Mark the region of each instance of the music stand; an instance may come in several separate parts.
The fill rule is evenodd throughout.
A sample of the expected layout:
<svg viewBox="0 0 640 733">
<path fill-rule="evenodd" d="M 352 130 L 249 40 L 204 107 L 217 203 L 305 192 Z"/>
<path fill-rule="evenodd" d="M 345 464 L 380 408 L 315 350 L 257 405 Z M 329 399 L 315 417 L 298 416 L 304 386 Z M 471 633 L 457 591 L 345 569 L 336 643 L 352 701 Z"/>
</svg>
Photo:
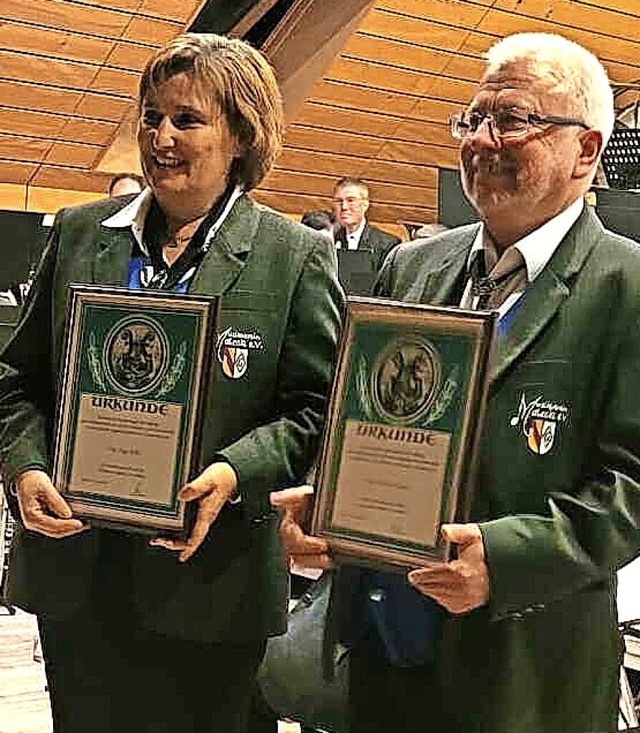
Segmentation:
<svg viewBox="0 0 640 733">
<path fill-rule="evenodd" d="M 602 164 L 608 184 L 611 188 L 625 190 L 640 189 L 640 129 L 630 128 L 614 128 L 609 142 L 602 155 Z"/>
</svg>

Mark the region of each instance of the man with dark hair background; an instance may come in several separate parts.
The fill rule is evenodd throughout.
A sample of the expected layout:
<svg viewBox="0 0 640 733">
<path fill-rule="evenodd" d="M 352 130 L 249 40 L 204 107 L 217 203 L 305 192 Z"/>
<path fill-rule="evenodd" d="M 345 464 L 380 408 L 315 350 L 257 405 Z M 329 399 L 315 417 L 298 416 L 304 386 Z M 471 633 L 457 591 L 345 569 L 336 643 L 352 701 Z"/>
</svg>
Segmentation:
<svg viewBox="0 0 640 733">
<path fill-rule="evenodd" d="M 323 210 L 312 210 L 304 213 L 301 218 L 302 224 L 323 234 L 333 242 L 335 229 L 335 218 L 332 212 Z"/>
<path fill-rule="evenodd" d="M 136 193 L 140 193 L 146 185 L 143 177 L 135 173 L 129 172 L 121 172 L 114 175 L 109 184 L 108 193 L 110 197 L 118 196 Z"/>
</svg>

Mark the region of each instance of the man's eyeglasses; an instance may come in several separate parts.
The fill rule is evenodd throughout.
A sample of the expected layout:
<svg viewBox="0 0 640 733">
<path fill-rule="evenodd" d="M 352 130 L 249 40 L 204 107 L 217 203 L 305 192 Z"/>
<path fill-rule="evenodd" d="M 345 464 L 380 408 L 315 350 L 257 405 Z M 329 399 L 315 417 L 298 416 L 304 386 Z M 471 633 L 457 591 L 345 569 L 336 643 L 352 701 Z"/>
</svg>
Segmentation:
<svg viewBox="0 0 640 733">
<path fill-rule="evenodd" d="M 364 200 L 362 197 L 346 197 L 344 198 L 334 198 L 332 203 L 336 206 L 342 206 L 343 204 L 349 207 L 352 207 L 358 204 Z"/>
<path fill-rule="evenodd" d="M 578 126 L 584 129 L 590 129 L 588 125 L 579 119 L 549 115 L 542 115 L 522 110 L 505 109 L 490 113 L 475 111 L 454 115 L 451 119 L 451 134 L 455 139 L 462 140 L 476 133 L 483 123 L 487 121 L 491 133 L 496 137 L 502 139 L 512 139 L 527 135 L 532 128 L 550 124 L 562 126 Z"/>
</svg>

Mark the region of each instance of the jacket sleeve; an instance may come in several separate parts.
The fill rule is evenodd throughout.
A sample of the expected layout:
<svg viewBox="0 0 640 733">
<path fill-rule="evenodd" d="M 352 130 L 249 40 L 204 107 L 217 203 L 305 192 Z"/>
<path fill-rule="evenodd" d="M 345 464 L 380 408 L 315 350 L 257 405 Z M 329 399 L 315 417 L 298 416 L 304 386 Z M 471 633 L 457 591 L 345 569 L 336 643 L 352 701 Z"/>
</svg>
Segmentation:
<svg viewBox="0 0 640 733">
<path fill-rule="evenodd" d="M 38 266 L 35 278 L 14 333 L 0 356 L 0 462 L 6 484 L 13 482 L 17 474 L 29 468 L 49 469 L 49 441 L 55 409 L 55 400 L 52 369 L 52 326 L 51 291 L 58 241 L 58 226 L 55 222 Z"/>
<path fill-rule="evenodd" d="M 345 303 L 343 290 L 338 282 L 335 253 L 323 242 L 318 242 L 308 253 L 300 270 L 287 316 L 284 339 L 278 362 L 276 392 L 277 413 L 273 421 L 255 428 L 219 452 L 237 471 L 242 499 L 253 513 L 261 511 L 268 505 L 268 492 L 276 488 L 301 484 L 316 458 L 334 369 Z"/>
</svg>

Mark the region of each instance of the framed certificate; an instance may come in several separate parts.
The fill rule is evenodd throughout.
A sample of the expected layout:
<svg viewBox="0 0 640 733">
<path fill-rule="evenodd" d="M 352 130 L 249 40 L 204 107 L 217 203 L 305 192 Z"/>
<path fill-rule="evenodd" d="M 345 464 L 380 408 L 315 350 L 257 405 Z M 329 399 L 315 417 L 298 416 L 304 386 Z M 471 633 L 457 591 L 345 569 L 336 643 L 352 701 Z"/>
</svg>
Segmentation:
<svg viewBox="0 0 640 733">
<path fill-rule="evenodd" d="M 56 423 L 53 480 L 76 515 L 94 523 L 141 531 L 183 533 L 187 528 L 186 506 L 176 498 L 180 487 L 200 471 L 200 414 L 203 407 L 219 306 L 217 298 L 183 295 L 161 291 L 131 291 L 123 289 L 71 285 Z"/>
<path fill-rule="evenodd" d="M 440 526 L 448 522 L 467 520 L 470 505 L 477 443 L 480 436 L 497 316 L 493 313 L 409 304 L 370 298 L 349 297 L 348 314 L 332 391 L 319 468 L 311 531 L 328 541 L 337 560 L 380 566 L 416 567 L 449 559 L 450 547 L 440 538 Z"/>
</svg>

